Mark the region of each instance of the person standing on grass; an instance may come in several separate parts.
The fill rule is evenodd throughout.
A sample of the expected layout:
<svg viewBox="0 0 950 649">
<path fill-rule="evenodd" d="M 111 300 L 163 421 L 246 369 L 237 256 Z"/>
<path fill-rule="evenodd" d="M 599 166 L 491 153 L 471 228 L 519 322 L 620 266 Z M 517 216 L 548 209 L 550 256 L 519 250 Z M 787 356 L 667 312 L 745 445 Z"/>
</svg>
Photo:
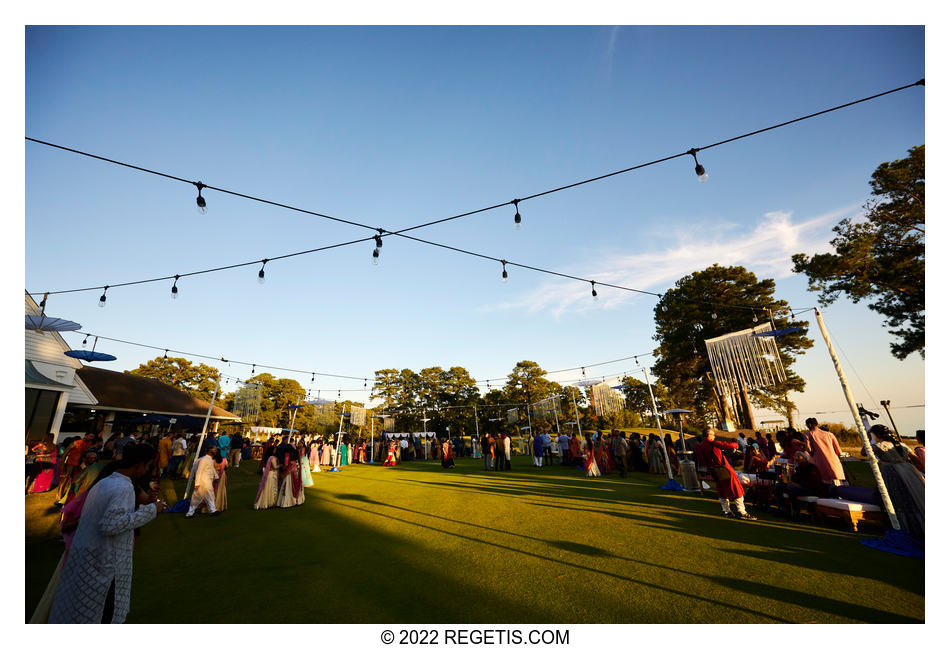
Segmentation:
<svg viewBox="0 0 950 649">
<path fill-rule="evenodd" d="M 494 441 L 490 433 L 486 432 L 481 438 L 480 442 L 484 468 L 487 471 L 492 470 L 492 455 L 493 443 Z"/>
<path fill-rule="evenodd" d="M 231 436 L 231 448 L 227 463 L 235 468 L 239 467 L 242 452 L 245 442 L 240 432 L 238 432 Z"/>
<path fill-rule="evenodd" d="M 504 470 L 511 470 L 511 438 L 506 433 L 502 433 L 503 446 L 504 452 Z"/>
<path fill-rule="evenodd" d="M 132 481 L 149 474 L 157 454 L 149 445 L 133 445 L 124 446 L 123 458 L 117 463 L 115 472 L 100 481 L 89 490 L 82 507 L 82 513 L 65 562 L 52 604 L 49 623 L 123 623 L 129 610 L 132 575 L 132 561 L 134 530 L 146 524 L 164 510 L 164 504 L 155 493 L 137 493 Z"/>
<path fill-rule="evenodd" d="M 712 474 L 717 486 L 717 491 L 724 516 L 729 517 L 734 516 L 730 508 L 730 501 L 735 504 L 739 519 L 746 520 L 756 520 L 756 518 L 746 512 L 744 504 L 744 491 L 736 473 L 724 454 L 738 448 L 737 442 L 724 442 L 715 440 L 715 430 L 710 426 L 706 431 L 704 441 L 695 447 L 696 460 L 698 465 L 704 467 Z"/>
<path fill-rule="evenodd" d="M 566 433 L 567 432 L 562 432 L 557 438 L 557 442 L 561 461 L 561 465 L 567 465 L 569 462 L 569 449 L 570 439 Z"/>
<path fill-rule="evenodd" d="M 208 448 L 204 455 L 198 461 L 195 468 L 194 488 L 191 495 L 189 511 L 184 518 L 193 518 L 196 511 L 201 505 L 205 505 L 211 515 L 216 515 L 214 482 L 219 479 L 219 475 L 215 468 L 216 456 L 219 452 L 216 445 Z"/>
<path fill-rule="evenodd" d="M 834 434 L 819 427 L 816 418 L 808 418 L 805 423 L 808 429 L 805 435 L 805 451 L 811 458 L 811 462 L 816 466 L 822 482 L 826 484 L 837 485 L 846 478 L 840 459 L 841 449 Z"/>
<path fill-rule="evenodd" d="M 171 433 L 167 432 L 161 439 L 158 444 L 158 466 L 161 477 L 165 477 L 168 472 L 168 467 L 171 461 L 172 451 L 172 445 L 173 437 Z"/>
<path fill-rule="evenodd" d="M 498 437 L 495 439 L 494 448 L 494 471 L 500 471 L 504 470 L 505 454 L 504 433 L 500 433 Z"/>
<path fill-rule="evenodd" d="M 612 433 L 611 446 L 615 460 L 615 464 L 621 473 L 621 477 L 625 478 L 628 470 L 627 463 L 627 458 L 629 450 L 629 445 L 623 433 L 613 429 Z"/>
</svg>

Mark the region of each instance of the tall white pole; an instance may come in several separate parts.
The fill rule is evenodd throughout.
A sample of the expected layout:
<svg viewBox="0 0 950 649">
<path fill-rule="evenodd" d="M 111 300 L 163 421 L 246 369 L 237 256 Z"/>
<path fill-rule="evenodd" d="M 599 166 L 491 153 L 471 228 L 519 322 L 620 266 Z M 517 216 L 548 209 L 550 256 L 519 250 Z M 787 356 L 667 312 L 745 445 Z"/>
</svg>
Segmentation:
<svg viewBox="0 0 950 649">
<path fill-rule="evenodd" d="M 213 408 L 213 405 L 220 386 L 220 379 L 216 384 L 203 426 L 192 467 L 189 475 L 189 479 L 182 499 L 188 499 L 193 487 L 195 475 L 195 468 L 201 456 L 201 452 Z"/>
<path fill-rule="evenodd" d="M 878 464 L 846 378 L 819 310 L 815 308 L 816 321 L 827 346 L 846 399 L 862 441 L 862 445 L 869 462 L 872 472 L 893 529 L 900 530 L 900 525 L 897 519 L 894 508 L 883 480 Z"/>
<path fill-rule="evenodd" d="M 370 463 L 373 463 L 374 445 L 374 426 L 375 414 L 371 418 L 371 444 L 369 460 Z"/>
<path fill-rule="evenodd" d="M 662 447 L 668 475 L 668 479 L 672 480 L 672 474 L 667 451 L 666 448 L 659 416 L 654 396 L 652 391 L 652 387 L 647 370 L 644 366 L 643 371 L 646 379 L 659 434 L 661 447 Z"/>
<path fill-rule="evenodd" d="M 334 462 L 334 466 L 332 470 L 339 471 L 341 456 L 341 450 L 342 426 L 345 409 L 345 404 L 341 406 L 341 415 L 339 425 Z"/>
<path fill-rule="evenodd" d="M 572 389 L 571 393 L 573 406 L 575 411 L 575 415 L 576 431 L 579 437 L 581 436 L 581 432 L 579 423 L 579 419 L 578 410 L 576 404 L 576 400 L 574 395 L 574 391 Z"/>
</svg>

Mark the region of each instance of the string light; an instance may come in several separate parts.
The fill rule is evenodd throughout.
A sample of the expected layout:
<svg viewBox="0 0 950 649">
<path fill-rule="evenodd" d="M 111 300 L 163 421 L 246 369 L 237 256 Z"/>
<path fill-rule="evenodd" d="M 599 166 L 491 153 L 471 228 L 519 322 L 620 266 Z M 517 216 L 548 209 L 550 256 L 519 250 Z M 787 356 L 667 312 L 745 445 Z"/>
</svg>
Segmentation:
<svg viewBox="0 0 950 649">
<path fill-rule="evenodd" d="M 103 292 L 99 299 L 98 305 L 100 308 L 104 308 L 106 304 L 107 297 L 106 296 L 106 291 L 107 291 L 109 287 L 108 285 L 103 288 Z"/>
<path fill-rule="evenodd" d="M 167 362 L 167 357 L 168 349 L 165 349 L 165 354 L 164 352 L 163 360 L 166 360 Z"/>
<path fill-rule="evenodd" d="M 687 151 L 694 158 L 695 166 L 695 171 L 699 182 L 705 182 L 708 180 L 708 176 L 703 165 L 699 163 L 697 157 L 698 149 L 694 148 Z"/>
<path fill-rule="evenodd" d="M 507 283 L 508 279 L 508 274 L 506 268 L 507 262 L 506 260 L 502 260 L 503 271 L 502 276 L 502 281 Z"/>
<path fill-rule="evenodd" d="M 521 217 L 518 205 L 522 199 L 514 199 L 510 202 L 515 206 L 516 210 L 514 217 L 515 229 L 519 231 L 521 227 L 522 217 Z"/>
<path fill-rule="evenodd" d="M 372 261 L 373 265 L 378 265 L 379 262 L 380 250 L 378 247 L 373 249 L 372 256 Z"/>
<path fill-rule="evenodd" d="M 39 304 L 40 310 L 41 308 L 41 313 L 45 311 L 45 307 L 47 302 L 47 300 L 49 293 L 47 292 L 45 293 L 44 293 L 43 297 Z"/>
<path fill-rule="evenodd" d="M 712 312 L 711 316 L 712 320 L 716 320 L 718 317 L 718 316 L 716 312 Z"/>
<path fill-rule="evenodd" d="M 198 194 L 196 199 L 196 203 L 198 210 L 201 214 L 205 214 L 207 211 L 206 201 L 201 193 L 202 189 L 206 187 L 202 182 L 199 181 L 194 183 L 198 190 Z"/>
<path fill-rule="evenodd" d="M 82 347 L 85 348 L 89 336 L 87 333 L 84 338 L 82 342 Z"/>
<path fill-rule="evenodd" d="M 668 306 L 665 304 L 663 304 L 662 307 L 662 311 L 664 312 L 668 312 Z"/>
<path fill-rule="evenodd" d="M 265 281 L 265 273 L 264 268 L 266 264 L 269 260 L 265 258 L 261 260 L 261 267 L 258 273 L 258 283 L 262 285 Z"/>
<path fill-rule="evenodd" d="M 178 295 L 178 291 L 177 282 L 180 277 L 180 276 L 176 274 L 175 277 L 175 281 L 171 289 L 171 295 L 172 299 L 177 299 Z"/>
<path fill-rule="evenodd" d="M 377 249 L 382 248 L 383 244 L 382 235 L 384 229 L 378 228 L 378 234 L 374 235 L 375 244 Z"/>
<path fill-rule="evenodd" d="M 753 315 L 752 322 L 757 324 L 758 320 L 757 316 L 754 310 L 753 311 Z"/>
<path fill-rule="evenodd" d="M 591 280 L 590 282 L 592 288 L 591 293 L 594 300 L 597 301 L 598 299 L 598 294 L 595 287 L 595 281 Z"/>
<path fill-rule="evenodd" d="M 255 374 L 256 366 L 255 364 L 252 364 L 252 368 L 251 372 L 252 376 Z"/>
</svg>

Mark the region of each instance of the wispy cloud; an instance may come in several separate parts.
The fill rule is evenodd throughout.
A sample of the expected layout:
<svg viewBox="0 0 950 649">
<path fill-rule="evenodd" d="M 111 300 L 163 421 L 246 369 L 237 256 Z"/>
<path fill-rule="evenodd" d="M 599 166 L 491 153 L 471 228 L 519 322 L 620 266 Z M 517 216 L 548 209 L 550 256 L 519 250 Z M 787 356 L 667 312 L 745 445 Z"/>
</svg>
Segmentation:
<svg viewBox="0 0 950 649">
<path fill-rule="evenodd" d="M 798 252 L 812 253 L 829 251 L 830 226 L 845 217 L 857 215 L 859 205 L 853 205 L 798 222 L 794 222 L 791 211 L 777 211 L 766 213 L 754 228 L 744 231 L 733 223 L 681 230 L 673 244 L 667 248 L 638 254 L 601 257 L 554 270 L 603 282 L 626 286 L 661 293 L 683 276 L 717 263 L 721 265 L 742 265 L 761 277 L 784 278 L 792 274 L 791 256 Z M 484 307 L 486 311 L 505 309 L 523 309 L 532 312 L 549 311 L 555 318 L 569 312 L 584 312 L 593 308 L 590 289 L 575 281 L 553 280 L 544 283 L 515 301 Z M 634 299 L 643 299 L 642 295 L 609 288 L 598 290 L 598 309 L 617 307 Z"/>
<path fill-rule="evenodd" d="M 615 26 L 610 29 L 606 50 L 604 56 L 606 63 L 607 78 L 610 79 L 612 72 L 612 67 L 616 44 L 620 29 L 620 26 Z"/>
</svg>

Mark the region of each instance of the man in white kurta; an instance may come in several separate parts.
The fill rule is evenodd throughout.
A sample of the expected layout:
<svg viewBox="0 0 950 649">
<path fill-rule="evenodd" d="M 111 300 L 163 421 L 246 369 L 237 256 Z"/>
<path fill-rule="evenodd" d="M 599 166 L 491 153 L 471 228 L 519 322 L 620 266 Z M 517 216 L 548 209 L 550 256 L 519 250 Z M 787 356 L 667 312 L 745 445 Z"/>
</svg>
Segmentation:
<svg viewBox="0 0 950 649">
<path fill-rule="evenodd" d="M 131 582 L 134 529 L 152 520 L 164 507 L 162 503 L 148 503 L 136 509 L 137 495 L 131 478 L 144 475 L 155 456 L 154 451 L 150 449 L 152 455 L 130 467 L 122 467 L 91 488 L 85 501 L 77 530 L 65 563 L 50 612 L 49 623 L 98 623 L 102 622 L 123 623 L 129 609 Z M 102 619 L 107 600 L 114 587 L 113 613 L 110 621 Z"/>
<path fill-rule="evenodd" d="M 198 460 L 195 471 L 195 479 L 193 492 L 190 499 L 190 506 L 186 518 L 193 517 L 196 510 L 201 504 L 205 504 L 211 514 L 216 514 L 215 501 L 214 480 L 218 479 L 219 475 L 215 468 L 212 456 L 215 450 L 213 447 L 208 449 L 207 453 Z"/>
</svg>

